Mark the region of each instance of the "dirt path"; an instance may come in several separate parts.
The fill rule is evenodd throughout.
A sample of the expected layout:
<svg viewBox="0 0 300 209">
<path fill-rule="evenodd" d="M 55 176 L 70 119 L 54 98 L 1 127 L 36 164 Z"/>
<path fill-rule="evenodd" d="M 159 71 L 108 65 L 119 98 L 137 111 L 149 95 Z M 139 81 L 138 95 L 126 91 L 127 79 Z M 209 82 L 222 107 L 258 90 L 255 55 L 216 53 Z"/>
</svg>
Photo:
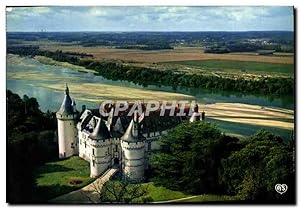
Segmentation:
<svg viewBox="0 0 300 209">
<path fill-rule="evenodd" d="M 62 204 L 69 203 L 67 204 L 73 203 L 71 204 L 80 203 L 99 203 L 99 191 L 100 193 L 102 187 L 118 170 L 118 168 L 112 168 L 108 170 L 103 174 L 103 175 L 90 184 L 78 190 L 70 192 L 70 193 L 62 195 L 53 199 L 49 201 L 51 203 Z"/>
<path fill-rule="evenodd" d="M 167 203 L 178 202 L 179 201 L 191 199 L 196 197 L 198 196 L 192 196 L 188 197 L 182 198 L 170 200 L 165 201 L 153 202 L 151 203 Z"/>
</svg>

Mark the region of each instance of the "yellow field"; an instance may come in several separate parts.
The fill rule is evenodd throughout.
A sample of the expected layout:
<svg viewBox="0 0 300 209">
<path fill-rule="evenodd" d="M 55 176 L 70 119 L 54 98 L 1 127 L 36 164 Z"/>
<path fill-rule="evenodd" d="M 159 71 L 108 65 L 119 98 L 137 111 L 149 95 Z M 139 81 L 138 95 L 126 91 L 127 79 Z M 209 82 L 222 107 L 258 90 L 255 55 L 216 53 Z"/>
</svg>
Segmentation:
<svg viewBox="0 0 300 209">
<path fill-rule="evenodd" d="M 272 56 L 266 56 L 251 54 L 240 53 L 220 54 L 208 54 L 203 52 L 203 49 L 199 48 L 191 48 L 187 47 L 183 48 L 176 48 L 172 50 L 164 50 L 148 51 L 129 49 L 118 49 L 99 47 L 84 47 L 72 45 L 68 46 L 56 45 L 48 45 L 40 45 L 41 49 L 53 51 L 58 50 L 73 52 L 85 53 L 92 54 L 96 60 L 120 60 L 128 62 L 154 63 L 165 62 L 177 61 L 198 60 L 209 60 L 213 59 L 226 60 L 249 61 L 266 62 L 271 63 L 290 64 L 294 64 L 294 57 L 289 54 L 285 55 L 281 54 Z"/>
</svg>

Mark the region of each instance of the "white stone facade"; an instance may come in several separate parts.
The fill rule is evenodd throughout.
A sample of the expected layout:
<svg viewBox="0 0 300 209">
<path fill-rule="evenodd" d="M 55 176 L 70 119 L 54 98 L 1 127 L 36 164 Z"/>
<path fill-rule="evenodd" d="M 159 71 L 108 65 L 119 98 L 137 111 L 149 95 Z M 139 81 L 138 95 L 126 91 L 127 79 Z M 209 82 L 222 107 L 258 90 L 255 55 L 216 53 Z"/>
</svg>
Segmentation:
<svg viewBox="0 0 300 209">
<path fill-rule="evenodd" d="M 78 148 L 77 131 L 75 122 L 76 115 L 66 117 L 57 115 L 58 131 L 59 157 L 62 158 L 67 158 L 74 155 L 78 155 L 79 151 Z"/>
<path fill-rule="evenodd" d="M 90 162 L 90 176 L 95 177 L 99 176 L 103 173 L 109 168 L 113 166 L 118 166 L 126 176 L 135 181 L 141 181 L 144 176 L 144 170 L 148 168 L 148 156 L 151 150 L 157 150 L 160 148 L 158 143 L 159 133 L 150 133 L 151 138 L 145 139 L 145 141 L 134 142 L 130 142 L 124 141 L 119 137 L 113 137 L 105 139 L 96 140 L 89 137 L 90 133 L 78 129 L 81 125 L 81 122 L 78 122 L 77 127 L 79 146 L 79 157 L 80 157 Z M 97 120 L 101 120 L 97 116 L 93 116 L 90 120 L 96 119 Z"/>
</svg>

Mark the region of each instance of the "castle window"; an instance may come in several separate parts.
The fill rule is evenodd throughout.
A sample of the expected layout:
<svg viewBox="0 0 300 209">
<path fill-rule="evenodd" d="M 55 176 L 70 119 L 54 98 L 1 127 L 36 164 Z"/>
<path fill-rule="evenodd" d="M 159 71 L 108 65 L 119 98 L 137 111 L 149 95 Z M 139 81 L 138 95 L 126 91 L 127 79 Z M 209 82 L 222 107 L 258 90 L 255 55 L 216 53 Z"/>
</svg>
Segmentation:
<svg viewBox="0 0 300 209">
<path fill-rule="evenodd" d="M 93 160 L 92 163 L 93 163 L 93 167 L 95 167 L 95 160 Z"/>
<path fill-rule="evenodd" d="M 116 144 L 115 146 L 115 150 L 117 153 L 118 149 L 118 146 Z"/>
<path fill-rule="evenodd" d="M 95 149 L 92 149 L 93 155 L 95 155 Z"/>
<path fill-rule="evenodd" d="M 85 146 L 86 149 L 86 142 L 84 142 Z"/>
</svg>

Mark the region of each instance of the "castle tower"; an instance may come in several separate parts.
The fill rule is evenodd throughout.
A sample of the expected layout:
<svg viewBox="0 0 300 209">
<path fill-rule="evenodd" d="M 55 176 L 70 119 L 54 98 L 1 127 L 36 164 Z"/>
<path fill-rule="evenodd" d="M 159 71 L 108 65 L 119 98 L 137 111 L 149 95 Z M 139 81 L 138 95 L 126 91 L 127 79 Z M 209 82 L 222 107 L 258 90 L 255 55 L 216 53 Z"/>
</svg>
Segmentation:
<svg viewBox="0 0 300 209">
<path fill-rule="evenodd" d="M 78 113 L 75 104 L 73 107 L 72 103 L 74 104 L 69 94 L 69 90 L 67 85 L 66 84 L 65 95 L 65 96 L 61 106 L 59 110 L 56 114 L 56 116 L 58 124 L 58 132 L 59 154 L 59 158 L 67 158 L 74 155 L 78 154 L 78 142 L 76 124 Z"/>
<path fill-rule="evenodd" d="M 92 177 L 96 177 L 100 175 L 111 166 L 111 152 L 110 139 L 111 137 L 106 125 L 103 119 L 101 118 L 100 118 L 96 120 L 96 125 L 93 131 L 89 136 L 91 152 L 90 165 L 90 176 Z"/>
<path fill-rule="evenodd" d="M 122 170 L 123 168 L 123 174 L 131 180 L 137 182 L 142 181 L 144 176 L 144 162 L 145 152 L 144 148 L 145 146 L 145 142 L 144 138 L 140 132 L 140 122 L 138 116 L 137 111 L 136 111 L 125 133 L 121 138 L 121 144 L 123 155 L 122 159 L 123 161 Z"/>
</svg>

